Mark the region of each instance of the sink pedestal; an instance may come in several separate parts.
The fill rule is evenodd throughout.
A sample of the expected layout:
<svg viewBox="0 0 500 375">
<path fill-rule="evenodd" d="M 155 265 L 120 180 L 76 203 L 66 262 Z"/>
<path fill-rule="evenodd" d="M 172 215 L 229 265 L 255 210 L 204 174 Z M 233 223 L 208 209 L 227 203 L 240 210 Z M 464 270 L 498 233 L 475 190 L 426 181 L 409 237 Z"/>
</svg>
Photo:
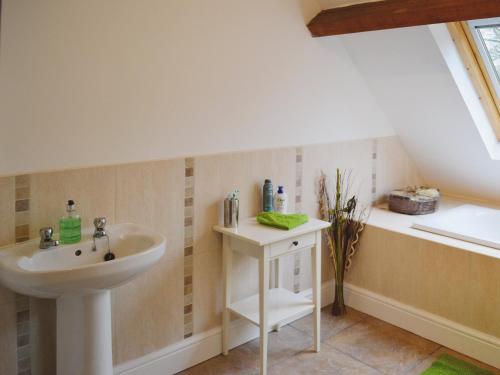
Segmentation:
<svg viewBox="0 0 500 375">
<path fill-rule="evenodd" d="M 113 375 L 112 346 L 111 307 L 110 290 L 104 290 L 96 293 L 76 295 L 63 295 L 57 299 L 57 375 Z"/>
</svg>

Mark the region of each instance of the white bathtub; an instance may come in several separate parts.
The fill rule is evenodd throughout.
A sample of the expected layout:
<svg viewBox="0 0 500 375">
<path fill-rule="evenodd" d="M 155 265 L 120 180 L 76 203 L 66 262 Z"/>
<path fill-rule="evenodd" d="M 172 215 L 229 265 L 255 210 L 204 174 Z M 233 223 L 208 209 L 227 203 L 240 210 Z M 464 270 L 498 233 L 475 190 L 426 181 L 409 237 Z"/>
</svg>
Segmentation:
<svg viewBox="0 0 500 375">
<path fill-rule="evenodd" d="M 421 230 L 434 233 L 461 240 L 495 248 L 500 250 L 500 210 L 467 204 L 461 206 L 442 211 L 426 216 L 422 216 L 414 221 L 412 227 Z"/>
</svg>

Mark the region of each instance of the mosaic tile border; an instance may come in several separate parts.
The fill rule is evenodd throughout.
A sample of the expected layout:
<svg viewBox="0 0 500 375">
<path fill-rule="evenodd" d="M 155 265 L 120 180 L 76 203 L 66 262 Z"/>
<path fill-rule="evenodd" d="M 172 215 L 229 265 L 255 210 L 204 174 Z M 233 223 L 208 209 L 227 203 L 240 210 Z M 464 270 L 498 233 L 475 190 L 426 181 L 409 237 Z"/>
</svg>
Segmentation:
<svg viewBox="0 0 500 375">
<path fill-rule="evenodd" d="M 184 337 L 185 339 L 193 335 L 193 331 L 193 235 L 194 213 L 194 158 L 185 158 L 185 182 L 184 205 Z"/>
<path fill-rule="evenodd" d="M 303 163 L 303 148 L 296 148 L 295 166 L 296 170 L 295 202 L 295 212 L 299 214 L 302 210 L 302 197 Z M 294 256 L 294 266 L 293 285 L 293 289 L 295 293 L 300 292 L 300 283 L 301 261 L 301 253 L 296 253 Z"/>
<path fill-rule="evenodd" d="M 17 375 L 27 375 L 31 373 L 30 323 L 30 317 L 29 296 L 16 294 L 16 308 L 17 362 Z M 29 221 L 30 199 L 30 175 L 21 175 L 15 177 L 15 242 L 20 243 L 28 240 L 30 231 Z"/>
</svg>

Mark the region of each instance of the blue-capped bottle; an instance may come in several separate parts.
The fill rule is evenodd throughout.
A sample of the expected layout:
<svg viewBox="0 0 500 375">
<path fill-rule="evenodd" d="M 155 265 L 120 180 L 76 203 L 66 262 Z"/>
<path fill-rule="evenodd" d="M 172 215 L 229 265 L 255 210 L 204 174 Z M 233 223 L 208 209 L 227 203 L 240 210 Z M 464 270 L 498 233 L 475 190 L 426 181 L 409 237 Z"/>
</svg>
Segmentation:
<svg viewBox="0 0 500 375">
<path fill-rule="evenodd" d="M 272 212 L 273 210 L 273 187 L 272 183 L 270 179 L 266 179 L 264 184 L 263 187 L 263 211 L 266 212 Z"/>
</svg>

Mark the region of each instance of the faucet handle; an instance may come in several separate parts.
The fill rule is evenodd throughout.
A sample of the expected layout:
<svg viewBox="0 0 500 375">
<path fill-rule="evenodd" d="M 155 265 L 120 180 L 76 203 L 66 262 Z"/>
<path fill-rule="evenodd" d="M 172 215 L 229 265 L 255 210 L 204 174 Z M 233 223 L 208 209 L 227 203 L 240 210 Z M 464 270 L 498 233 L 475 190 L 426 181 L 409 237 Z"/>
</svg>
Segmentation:
<svg viewBox="0 0 500 375">
<path fill-rule="evenodd" d="M 39 234 L 40 232 L 40 237 L 42 241 L 50 241 L 52 238 L 53 232 L 53 228 L 51 227 L 44 227 L 40 229 Z"/>
<path fill-rule="evenodd" d="M 96 230 L 102 230 L 104 229 L 107 222 L 106 218 L 104 217 L 98 217 L 94 219 L 94 225 Z"/>
</svg>

